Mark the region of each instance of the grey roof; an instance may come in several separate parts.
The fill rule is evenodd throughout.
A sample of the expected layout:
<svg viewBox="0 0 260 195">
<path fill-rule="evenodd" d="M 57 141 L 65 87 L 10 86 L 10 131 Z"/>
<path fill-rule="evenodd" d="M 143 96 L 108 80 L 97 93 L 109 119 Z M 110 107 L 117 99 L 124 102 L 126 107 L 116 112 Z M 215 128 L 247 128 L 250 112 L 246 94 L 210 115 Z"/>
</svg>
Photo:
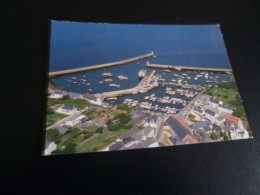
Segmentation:
<svg viewBox="0 0 260 195">
<path fill-rule="evenodd" d="M 69 105 L 65 105 L 61 107 L 63 108 L 61 109 L 72 110 L 73 110 L 73 106 Z"/>
<path fill-rule="evenodd" d="M 75 115 L 74 115 L 70 117 L 68 121 L 72 121 L 80 117 L 82 115 L 77 115 L 79 114 Z M 83 114 L 83 116 L 84 116 L 84 115 Z"/>
<path fill-rule="evenodd" d="M 123 142 L 119 141 L 121 142 L 118 142 L 109 147 L 109 150 L 117 150 L 123 148 L 124 146 Z"/>
<path fill-rule="evenodd" d="M 219 115 L 219 116 L 215 118 L 220 121 L 221 121 L 225 119 L 223 116 Z"/>
<path fill-rule="evenodd" d="M 65 132 L 69 130 L 69 128 L 60 126 L 56 127 L 56 128 L 59 132 L 60 134 L 64 134 Z"/>
<path fill-rule="evenodd" d="M 141 107 L 137 107 L 134 111 L 132 115 L 133 118 L 136 118 L 140 116 L 141 114 L 142 116 L 142 111 Z"/>
<path fill-rule="evenodd" d="M 204 126 L 203 128 L 204 132 L 205 130 L 206 132 L 211 130 L 212 129 L 208 126 Z"/>
<path fill-rule="evenodd" d="M 171 142 L 172 142 L 175 146 L 177 142 L 182 142 L 179 136 L 173 136 L 175 137 L 172 136 L 169 138 Z"/>
<path fill-rule="evenodd" d="M 188 134 L 187 130 L 185 129 L 177 119 L 171 116 L 167 119 L 167 122 L 174 132 L 182 139 Z"/>
<path fill-rule="evenodd" d="M 196 129 L 194 132 L 196 136 L 197 134 L 197 138 L 198 137 L 204 142 L 212 142 L 212 140 L 207 136 L 206 132 L 202 129 Z"/>
<path fill-rule="evenodd" d="M 217 114 L 215 112 L 208 109 L 206 109 L 205 112 L 206 113 L 210 115 L 211 116 L 215 116 Z"/>
<path fill-rule="evenodd" d="M 137 128 L 139 127 L 134 127 L 132 128 L 124 134 L 118 138 L 123 139 L 129 137 L 138 132 L 139 132 L 141 131 Z"/>
<path fill-rule="evenodd" d="M 221 101 L 215 100 L 217 99 L 210 98 L 210 102 L 217 104 L 221 103 L 219 102 Z"/>
<path fill-rule="evenodd" d="M 126 137 L 128 138 L 124 138 L 123 141 L 123 142 L 125 145 L 131 142 L 132 142 L 137 140 L 132 137 Z"/>
<path fill-rule="evenodd" d="M 93 95 L 94 94 L 87 93 L 86 92 L 85 96 L 87 99 L 92 100 L 96 100 L 98 98 Z"/>
<path fill-rule="evenodd" d="M 221 127 L 215 124 L 212 125 L 212 130 L 215 131 L 221 132 L 220 131 L 223 129 Z"/>
<path fill-rule="evenodd" d="M 190 128 L 193 129 L 200 128 L 206 126 L 212 125 L 213 124 L 209 121 L 202 121 L 204 122 L 200 122 L 190 125 Z"/>
<path fill-rule="evenodd" d="M 234 109 L 230 107 L 220 104 L 219 103 L 218 107 L 221 107 L 228 110 L 234 111 Z"/>
<path fill-rule="evenodd" d="M 203 111 L 197 107 L 194 107 L 194 110 L 198 112 L 202 113 Z"/>
<path fill-rule="evenodd" d="M 131 137 L 137 140 L 142 140 L 143 136 L 142 134 L 138 133 L 135 134 L 134 133 Z"/>
<path fill-rule="evenodd" d="M 83 95 L 81 94 L 70 92 L 68 92 L 69 97 L 73 99 L 82 99 L 83 97 Z"/>
<path fill-rule="evenodd" d="M 132 124 L 136 124 L 142 121 L 146 121 L 147 120 L 147 116 L 144 114 L 141 115 L 136 118 L 133 119 L 128 123 Z"/>
<path fill-rule="evenodd" d="M 143 135 L 146 136 L 154 130 L 154 128 L 147 126 L 149 127 L 145 127 L 142 131 Z"/>
<path fill-rule="evenodd" d="M 155 138 L 151 137 L 152 138 L 149 138 L 141 143 L 145 146 L 143 147 L 147 147 L 152 144 L 156 142 L 157 142 Z"/>
<path fill-rule="evenodd" d="M 207 96 L 203 95 L 202 95 L 197 98 L 201 101 L 208 101 L 209 99 Z"/>
<path fill-rule="evenodd" d="M 155 122 L 156 123 L 158 119 L 158 116 L 156 115 L 152 115 L 152 116 L 149 122 Z"/>
</svg>

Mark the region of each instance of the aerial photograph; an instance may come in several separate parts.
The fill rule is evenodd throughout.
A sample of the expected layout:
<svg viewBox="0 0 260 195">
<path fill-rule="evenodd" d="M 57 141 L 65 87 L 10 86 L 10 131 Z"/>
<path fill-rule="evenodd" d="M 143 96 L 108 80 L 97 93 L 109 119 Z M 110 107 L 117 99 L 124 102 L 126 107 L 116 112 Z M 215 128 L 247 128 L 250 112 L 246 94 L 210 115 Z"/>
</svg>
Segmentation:
<svg viewBox="0 0 260 195">
<path fill-rule="evenodd" d="M 189 144 L 195 144 L 237 140 L 252 138 L 252 135 L 231 67 L 220 26 L 216 24 L 208 25 L 157 25 L 135 24 L 118 24 L 54 21 L 50 22 L 50 37 L 48 81 L 46 95 L 46 108 L 45 133 L 43 155 L 49 155 L 112 151 L 172 146 L 179 146 Z"/>
</svg>

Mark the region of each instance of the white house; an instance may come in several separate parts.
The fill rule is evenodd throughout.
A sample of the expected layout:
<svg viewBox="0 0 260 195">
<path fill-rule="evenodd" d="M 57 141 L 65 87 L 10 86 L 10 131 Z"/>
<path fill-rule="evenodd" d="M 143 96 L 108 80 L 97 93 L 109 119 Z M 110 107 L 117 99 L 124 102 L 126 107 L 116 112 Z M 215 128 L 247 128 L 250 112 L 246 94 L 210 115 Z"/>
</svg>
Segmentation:
<svg viewBox="0 0 260 195">
<path fill-rule="evenodd" d="M 57 145 L 53 142 L 51 142 L 47 140 L 45 143 L 45 147 L 44 154 L 46 155 L 50 155 L 53 151 L 57 149 Z"/>
<path fill-rule="evenodd" d="M 218 106 L 219 111 L 226 112 L 224 113 L 232 114 L 234 110 L 234 109 L 224 105 L 220 104 Z"/>
<path fill-rule="evenodd" d="M 69 115 L 74 114 L 77 110 L 74 106 L 68 105 L 64 105 L 62 106 L 55 111 L 62 114 L 64 114 Z"/>
<path fill-rule="evenodd" d="M 133 145 L 139 143 L 137 142 L 140 142 L 132 137 L 127 137 L 129 138 L 125 138 L 123 141 L 123 142 L 125 146 L 125 147 L 129 147 Z"/>
<path fill-rule="evenodd" d="M 156 128 L 158 123 L 158 116 L 154 115 L 153 115 L 149 121 L 144 124 L 144 127 L 148 127 L 148 126 Z"/>
<path fill-rule="evenodd" d="M 210 98 L 209 103 L 209 105 L 215 108 L 218 108 L 219 105 L 223 105 L 223 102 L 221 101 L 215 100 L 217 99 Z"/>
<path fill-rule="evenodd" d="M 197 114 L 202 115 L 204 115 L 204 111 L 198 107 L 194 107 L 193 111 Z"/>
<path fill-rule="evenodd" d="M 85 118 L 85 115 L 77 115 L 70 118 L 70 119 L 65 122 L 65 125 L 71 126 L 71 127 L 77 124 L 83 119 Z"/>
<path fill-rule="evenodd" d="M 237 129 L 233 127 L 231 127 L 230 132 L 230 136 L 232 140 L 241 139 L 245 139 L 249 138 L 249 133 L 244 129 Z"/>
<path fill-rule="evenodd" d="M 98 105 L 102 105 L 103 103 L 101 99 L 101 98 L 95 96 L 95 95 L 87 93 L 86 95 L 85 93 L 85 98 L 87 98 L 90 103 Z"/>
<path fill-rule="evenodd" d="M 49 97 L 49 98 L 54 99 L 60 99 L 64 97 L 64 94 L 63 93 L 59 91 L 54 91 L 56 92 L 52 93 L 51 94 Z"/>
</svg>

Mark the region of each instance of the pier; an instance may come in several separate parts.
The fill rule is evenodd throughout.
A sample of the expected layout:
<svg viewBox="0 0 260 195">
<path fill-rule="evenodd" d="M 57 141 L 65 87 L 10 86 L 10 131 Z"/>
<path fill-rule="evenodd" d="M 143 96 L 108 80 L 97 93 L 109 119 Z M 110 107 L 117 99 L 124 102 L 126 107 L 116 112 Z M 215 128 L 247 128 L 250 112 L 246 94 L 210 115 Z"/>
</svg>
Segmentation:
<svg viewBox="0 0 260 195">
<path fill-rule="evenodd" d="M 155 68 L 172 69 L 178 71 L 185 71 L 189 70 L 194 71 L 202 71 L 217 72 L 232 73 L 232 69 L 227 69 L 211 68 L 195 67 L 181 66 L 171 65 L 167 65 L 153 64 L 147 63 L 147 67 L 150 68 Z"/>
<path fill-rule="evenodd" d="M 81 72 L 98 69 L 102 68 L 106 68 L 108 67 L 121 65 L 136 61 L 147 58 L 154 57 L 154 54 L 152 50 L 150 53 L 136 57 L 131 58 L 115 62 L 108 63 L 96 65 L 79 68 L 72 69 L 59 71 L 49 73 L 49 77 L 52 78 L 64 75 L 76 73 Z"/>
<path fill-rule="evenodd" d="M 159 83 L 158 82 L 159 77 L 157 76 L 155 76 L 155 70 L 153 70 L 151 74 L 144 77 L 136 87 L 128 89 L 114 91 L 101 93 L 100 94 L 96 94 L 94 95 L 102 100 L 103 100 L 107 98 L 122 96 L 132 94 L 144 93 L 156 87 L 158 87 Z"/>
<path fill-rule="evenodd" d="M 196 88 L 205 89 L 205 87 L 204 86 L 196 85 L 185 85 L 173 83 L 158 83 L 164 87 L 166 86 L 164 85 L 173 85 L 178 87 L 187 88 Z"/>
</svg>

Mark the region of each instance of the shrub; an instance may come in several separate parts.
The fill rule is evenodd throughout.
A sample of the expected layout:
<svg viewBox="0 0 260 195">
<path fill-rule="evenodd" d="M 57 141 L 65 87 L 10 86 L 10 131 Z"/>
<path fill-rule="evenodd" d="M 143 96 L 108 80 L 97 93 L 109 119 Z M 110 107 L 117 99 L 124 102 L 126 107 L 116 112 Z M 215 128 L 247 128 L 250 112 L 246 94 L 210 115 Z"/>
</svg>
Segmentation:
<svg viewBox="0 0 260 195">
<path fill-rule="evenodd" d="M 189 114 L 188 117 L 192 119 L 196 118 L 195 117 L 193 114 Z"/>
<path fill-rule="evenodd" d="M 220 137 L 221 136 L 215 133 L 211 133 L 210 138 L 213 140 L 218 140 Z"/>
</svg>

